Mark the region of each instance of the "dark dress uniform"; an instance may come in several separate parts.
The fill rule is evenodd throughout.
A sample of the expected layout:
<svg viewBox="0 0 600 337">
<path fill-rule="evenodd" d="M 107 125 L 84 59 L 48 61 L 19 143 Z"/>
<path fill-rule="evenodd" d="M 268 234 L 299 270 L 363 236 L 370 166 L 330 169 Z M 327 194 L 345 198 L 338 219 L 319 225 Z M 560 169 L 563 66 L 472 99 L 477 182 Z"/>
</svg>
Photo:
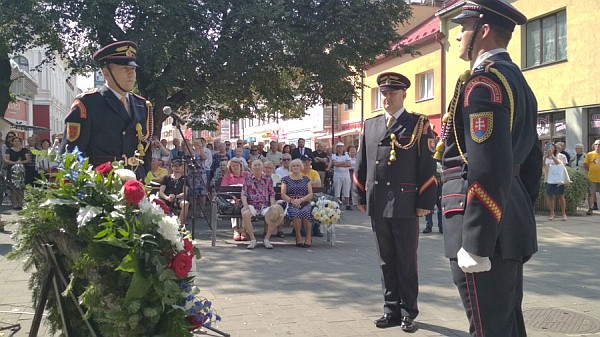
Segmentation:
<svg viewBox="0 0 600 337">
<path fill-rule="evenodd" d="M 115 94 L 108 86 L 104 85 L 100 88 L 78 95 L 71 106 L 70 112 L 65 121 L 65 129 L 61 152 L 74 150 L 76 146 L 90 162 L 94 166 L 111 161 L 125 160 L 125 166 L 134 169 L 139 180 L 143 179 L 150 170 L 151 154 L 149 147 L 153 130 L 153 121 L 152 106 L 150 102 L 141 96 L 132 93 L 128 95 L 129 112 Z M 93 57 L 95 61 L 102 65 L 115 64 L 138 67 L 135 62 L 137 45 L 130 41 L 118 41 L 102 48 L 95 53 Z M 135 153 L 145 162 L 139 166 L 134 157 Z M 115 85 L 120 86 L 115 79 Z"/>
<path fill-rule="evenodd" d="M 152 110 L 150 102 L 137 95 L 129 94 L 130 115 L 116 96 L 105 84 L 100 88 L 78 95 L 72 105 L 70 113 L 65 120 L 66 125 L 63 143 L 67 147 L 67 151 L 72 151 L 76 146 L 90 161 L 91 165 L 99 165 L 108 161 L 122 160 L 124 155 L 128 158 L 133 157 L 138 148 L 139 141 L 137 128 L 141 127 L 142 143 L 145 148 L 151 138 L 152 126 Z M 136 176 L 145 178 L 145 173 L 150 171 L 151 151 L 145 151 L 144 159 L 144 165 L 136 169 Z"/>
<path fill-rule="evenodd" d="M 520 70 L 511 60 L 507 52 L 503 51 L 492 55 L 470 72 L 466 72 L 457 83 L 457 88 L 442 127 L 442 138 L 446 140 L 442 158 L 442 207 L 444 214 L 445 255 L 450 259 L 454 282 L 457 286 L 466 311 L 472 336 L 489 337 L 517 337 L 526 336 L 521 307 L 523 292 L 523 264 L 537 251 L 536 228 L 533 203 L 538 193 L 542 166 L 542 154 L 536 130 L 537 101 Z M 489 257 L 492 269 L 485 272 L 465 273 L 457 264 L 457 252 L 462 248 L 469 253 L 481 257 Z M 464 6 L 463 12 L 476 17 L 483 13 L 483 18 L 501 24 L 506 18 L 490 18 L 485 6 L 491 6 L 495 13 L 504 13 L 519 22 L 523 21 L 497 1 L 475 1 L 483 6 Z M 462 23 L 460 15 L 455 22 Z"/>
<path fill-rule="evenodd" d="M 427 209 L 433 208 L 437 194 L 437 184 L 435 174 L 436 165 L 432 157 L 434 137 L 426 116 L 409 113 L 405 109 L 388 129 L 385 115 L 381 115 L 365 120 L 356 159 L 353 177 L 353 199 L 355 204 L 366 205 L 376 240 L 382 273 L 382 283 L 384 299 L 384 316 L 415 318 L 419 313 L 417 304 L 418 288 L 417 257 L 419 226 L 416 208 Z M 393 137 L 394 141 L 405 148 L 394 146 L 395 158 L 391 157 Z"/>
</svg>

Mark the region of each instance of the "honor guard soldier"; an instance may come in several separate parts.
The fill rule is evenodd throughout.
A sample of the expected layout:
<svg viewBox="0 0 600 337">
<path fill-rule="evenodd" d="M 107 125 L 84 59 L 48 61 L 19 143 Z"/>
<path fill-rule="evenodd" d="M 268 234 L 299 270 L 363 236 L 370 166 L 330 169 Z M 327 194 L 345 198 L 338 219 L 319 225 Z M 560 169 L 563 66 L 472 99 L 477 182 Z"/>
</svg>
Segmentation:
<svg viewBox="0 0 600 337">
<path fill-rule="evenodd" d="M 136 84 L 136 69 L 138 65 L 136 61 L 137 45 L 130 41 L 119 41 L 108 45 L 97 51 L 93 56 L 94 61 L 99 64 L 106 83 L 99 89 L 95 88 L 76 97 L 71 107 L 70 112 L 65 121 L 65 135 L 62 145 L 62 151 L 71 151 L 76 147 L 89 159 L 91 164 L 95 166 L 107 162 L 124 160 L 126 166 L 134 170 L 138 179 L 142 179 L 150 169 L 151 153 L 149 146 L 152 137 L 153 125 L 152 105 L 148 100 L 131 92 Z"/>
<path fill-rule="evenodd" d="M 384 312 L 382 317 L 374 322 L 377 327 L 384 328 L 400 325 L 401 329 L 408 332 L 416 331 L 414 320 L 418 314 L 417 298 L 418 294 L 417 252 L 419 230 L 419 217 L 428 214 L 433 207 L 437 197 L 436 164 L 432 156 L 435 149 L 435 139 L 426 116 L 408 112 L 403 105 L 407 90 L 411 83 L 404 75 L 388 72 L 378 75 L 377 82 L 382 93 L 385 113 L 364 121 L 353 177 L 353 199 L 359 210 L 366 211 L 371 218 L 372 226 L 376 240 L 382 274 L 382 284 L 384 299 Z"/>
<path fill-rule="evenodd" d="M 542 168 L 542 154 L 536 130 L 537 101 L 518 66 L 512 62 L 506 48 L 516 25 L 524 25 L 528 19 L 504 0 L 474 0 L 465 2 L 461 13 L 451 20 L 463 27 L 457 38 L 460 57 L 470 63 L 471 69 L 460 77 L 447 113 L 442 118 L 442 142 L 438 144 L 436 156 L 442 160 L 442 201 L 445 247 L 445 254 L 449 258 L 454 282 L 458 288 L 469 322 L 471 336 L 486 337 L 526 337 L 521 305 L 523 294 L 523 264 L 537 251 L 536 228 L 533 203 L 538 193 Z"/>
</svg>

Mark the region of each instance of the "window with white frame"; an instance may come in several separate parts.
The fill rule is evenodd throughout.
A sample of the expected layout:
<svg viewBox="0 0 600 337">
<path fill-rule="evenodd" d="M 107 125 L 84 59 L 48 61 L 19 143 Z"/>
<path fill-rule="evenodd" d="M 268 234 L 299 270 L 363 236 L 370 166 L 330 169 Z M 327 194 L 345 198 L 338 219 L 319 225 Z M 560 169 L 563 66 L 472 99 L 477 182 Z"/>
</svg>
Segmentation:
<svg viewBox="0 0 600 337">
<path fill-rule="evenodd" d="M 417 93 L 417 100 L 432 99 L 434 94 L 433 85 L 434 84 L 433 77 L 433 71 L 429 71 L 424 73 L 417 75 L 418 86 Z"/>
<path fill-rule="evenodd" d="M 349 111 L 353 110 L 353 102 L 348 102 L 350 103 L 345 103 L 344 106 L 344 111 Z"/>
<path fill-rule="evenodd" d="M 373 88 L 371 93 L 372 99 L 372 109 L 375 110 L 379 110 L 383 108 L 382 103 L 382 96 L 379 87 L 375 88 Z"/>
<path fill-rule="evenodd" d="M 566 60 L 567 56 L 566 16 L 565 10 L 531 21 L 527 24 L 526 55 L 526 67 L 531 67 L 559 61 Z"/>
</svg>

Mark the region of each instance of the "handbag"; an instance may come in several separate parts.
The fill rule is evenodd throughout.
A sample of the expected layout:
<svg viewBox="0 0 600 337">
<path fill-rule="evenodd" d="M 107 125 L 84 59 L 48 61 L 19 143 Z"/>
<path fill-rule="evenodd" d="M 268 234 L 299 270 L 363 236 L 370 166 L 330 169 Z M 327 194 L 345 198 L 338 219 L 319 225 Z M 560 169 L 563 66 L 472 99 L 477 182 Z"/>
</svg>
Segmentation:
<svg viewBox="0 0 600 337">
<path fill-rule="evenodd" d="M 562 185 L 569 184 L 571 181 L 566 169 L 562 163 L 557 165 L 549 165 L 547 176 L 547 184 L 555 184 Z"/>
<path fill-rule="evenodd" d="M 217 205 L 217 210 L 220 215 L 237 215 L 241 214 L 242 206 L 238 199 L 231 195 L 222 193 L 223 194 L 217 194 L 215 198 Z"/>
</svg>

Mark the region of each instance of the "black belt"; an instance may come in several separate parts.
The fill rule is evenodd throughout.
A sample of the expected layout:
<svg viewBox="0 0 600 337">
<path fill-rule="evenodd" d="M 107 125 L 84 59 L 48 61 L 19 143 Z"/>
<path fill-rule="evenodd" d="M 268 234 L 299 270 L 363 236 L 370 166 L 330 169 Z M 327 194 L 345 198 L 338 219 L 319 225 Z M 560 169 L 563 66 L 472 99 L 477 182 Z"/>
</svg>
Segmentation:
<svg viewBox="0 0 600 337">
<path fill-rule="evenodd" d="M 441 179 L 443 184 L 444 183 L 448 181 L 462 178 L 466 179 L 467 173 L 468 172 L 464 170 L 465 166 L 456 166 L 458 167 L 454 167 L 443 170 Z M 512 176 L 519 176 L 520 174 L 521 165 L 514 165 L 512 169 Z"/>
</svg>

